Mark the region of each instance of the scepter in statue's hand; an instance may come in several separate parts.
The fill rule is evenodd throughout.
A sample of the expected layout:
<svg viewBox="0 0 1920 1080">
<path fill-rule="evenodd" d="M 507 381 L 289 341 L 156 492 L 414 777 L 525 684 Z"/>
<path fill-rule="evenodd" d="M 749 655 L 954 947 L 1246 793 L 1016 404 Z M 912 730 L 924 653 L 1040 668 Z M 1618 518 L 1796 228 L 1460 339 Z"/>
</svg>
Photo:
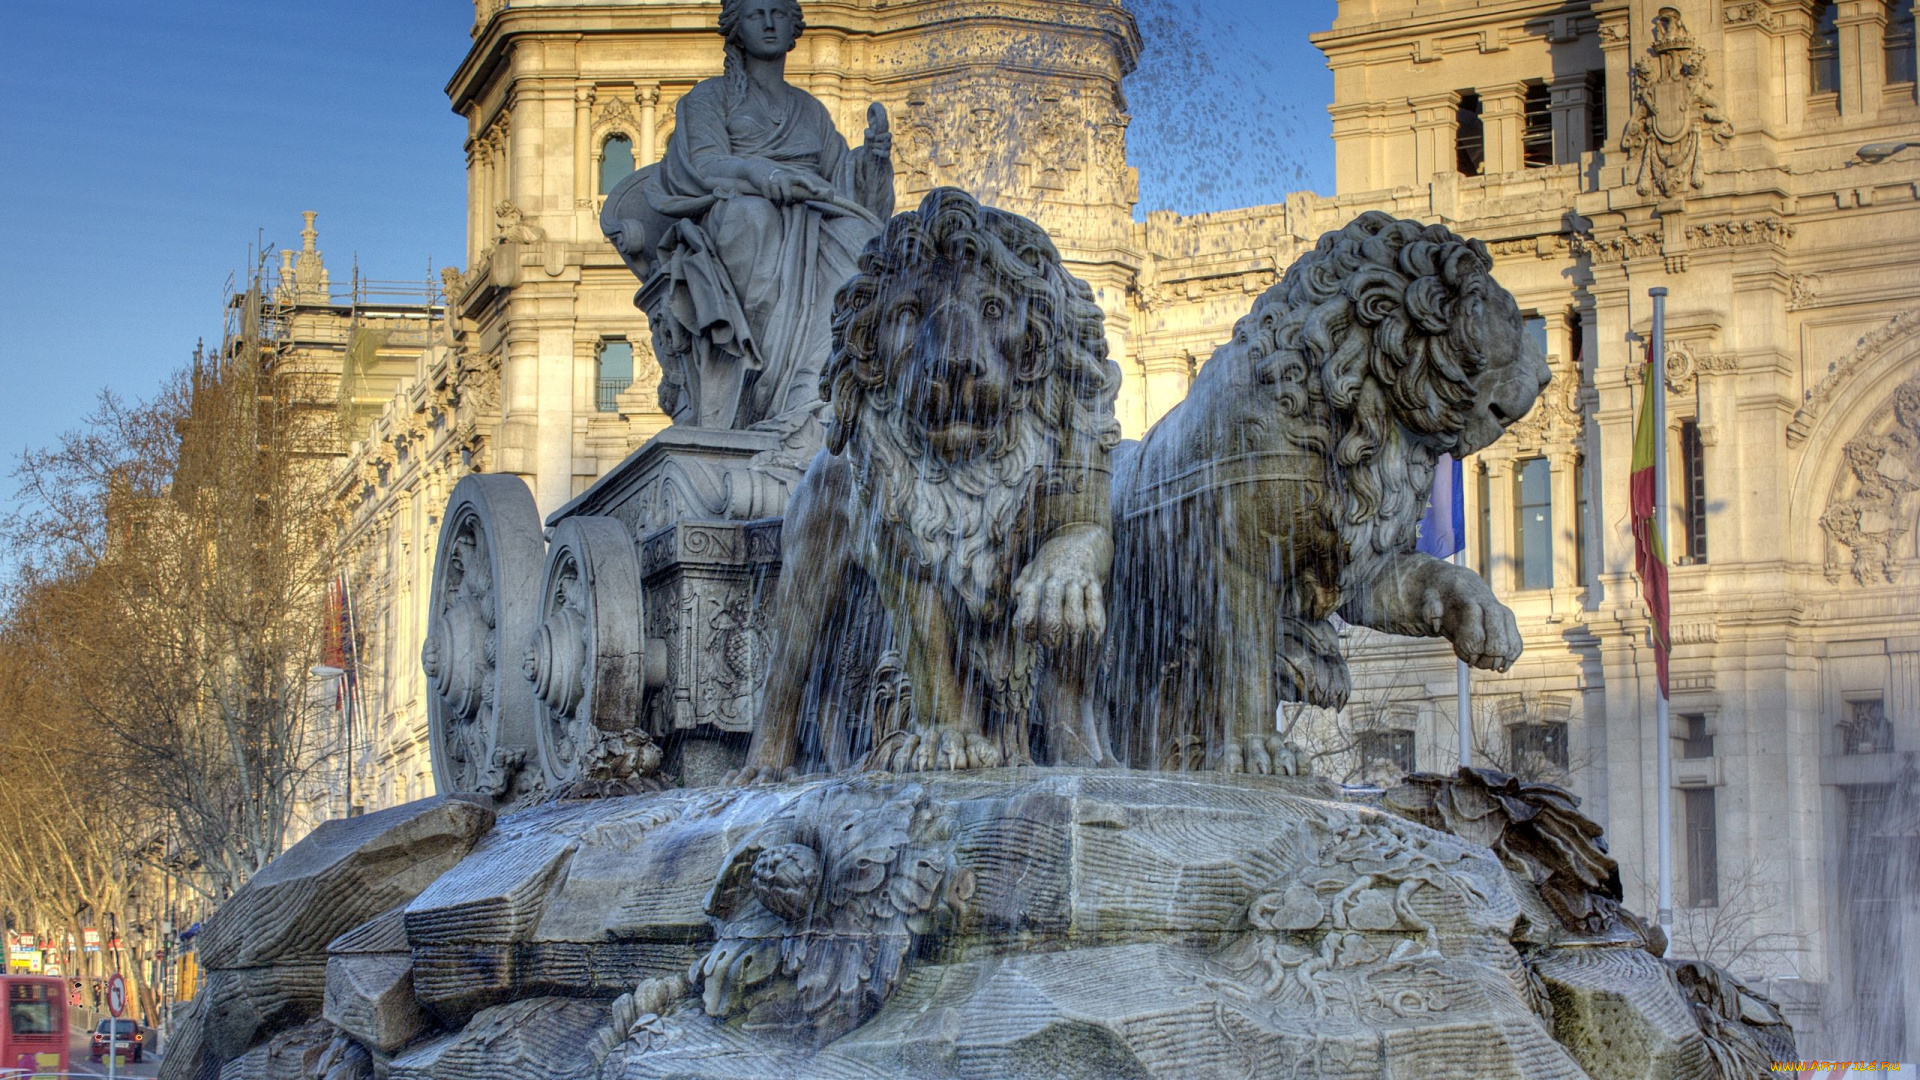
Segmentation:
<svg viewBox="0 0 1920 1080">
<path fill-rule="evenodd" d="M 867 126 L 864 137 L 864 148 L 877 158 L 883 160 L 890 160 L 893 137 L 891 133 L 889 115 L 885 106 L 878 102 L 870 103 L 867 113 Z"/>
</svg>

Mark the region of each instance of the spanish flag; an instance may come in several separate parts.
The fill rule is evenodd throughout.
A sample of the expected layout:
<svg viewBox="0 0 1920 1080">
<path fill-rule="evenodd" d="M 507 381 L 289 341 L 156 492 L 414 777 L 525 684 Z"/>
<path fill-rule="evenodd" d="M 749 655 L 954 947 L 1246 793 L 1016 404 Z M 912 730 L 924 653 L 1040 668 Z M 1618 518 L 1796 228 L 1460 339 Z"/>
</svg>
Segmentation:
<svg viewBox="0 0 1920 1080">
<path fill-rule="evenodd" d="M 1654 364 L 1653 346 L 1649 340 L 1643 399 L 1636 429 L 1630 481 L 1630 508 L 1635 554 L 1635 564 L 1652 622 L 1651 631 L 1661 698 L 1669 699 L 1670 614 L 1666 552 L 1656 522 L 1656 462 L 1665 455 L 1658 453 L 1654 395 L 1660 390 L 1655 381 L 1662 376 Z"/>
</svg>

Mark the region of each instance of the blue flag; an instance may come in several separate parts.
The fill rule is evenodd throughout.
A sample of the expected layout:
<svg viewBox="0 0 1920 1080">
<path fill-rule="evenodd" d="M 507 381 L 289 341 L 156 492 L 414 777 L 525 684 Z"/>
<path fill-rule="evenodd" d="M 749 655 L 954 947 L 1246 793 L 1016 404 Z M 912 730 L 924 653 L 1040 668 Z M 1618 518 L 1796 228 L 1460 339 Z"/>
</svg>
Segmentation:
<svg viewBox="0 0 1920 1080">
<path fill-rule="evenodd" d="M 1465 547 L 1465 519 L 1462 463 L 1448 454 L 1442 454 L 1436 460 L 1429 500 L 1418 528 L 1417 551 L 1445 560 Z"/>
</svg>

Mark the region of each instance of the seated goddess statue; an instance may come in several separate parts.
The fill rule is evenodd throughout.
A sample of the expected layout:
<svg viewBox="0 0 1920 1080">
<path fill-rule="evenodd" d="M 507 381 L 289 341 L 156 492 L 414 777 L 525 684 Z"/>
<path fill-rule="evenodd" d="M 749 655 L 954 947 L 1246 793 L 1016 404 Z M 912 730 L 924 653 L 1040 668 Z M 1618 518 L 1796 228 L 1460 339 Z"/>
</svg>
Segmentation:
<svg viewBox="0 0 1920 1080">
<path fill-rule="evenodd" d="M 724 73 L 695 85 L 676 105 L 676 125 L 662 161 L 627 178 L 608 195 L 601 227 L 644 284 L 637 301 L 649 315 L 662 368 L 660 405 L 678 424 L 722 429 L 809 422 L 819 402 L 818 378 L 831 350 L 830 317 L 835 291 L 856 272 L 857 256 L 894 210 L 891 139 L 884 107 L 872 105 L 864 145 L 851 150 L 820 101 L 784 81 L 785 61 L 805 26 L 797 0 L 722 0 L 718 29 L 726 41 Z"/>
</svg>

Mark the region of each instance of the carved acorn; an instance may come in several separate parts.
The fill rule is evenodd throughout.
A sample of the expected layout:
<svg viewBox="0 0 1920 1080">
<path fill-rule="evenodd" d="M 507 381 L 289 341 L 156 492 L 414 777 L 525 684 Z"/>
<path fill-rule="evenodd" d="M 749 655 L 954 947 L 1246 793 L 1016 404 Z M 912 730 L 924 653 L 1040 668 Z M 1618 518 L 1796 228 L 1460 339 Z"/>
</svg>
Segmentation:
<svg viewBox="0 0 1920 1080">
<path fill-rule="evenodd" d="M 814 849 L 794 842 L 761 852 L 753 863 L 752 884 L 755 895 L 768 910 L 790 921 L 804 920 L 811 911 L 818 896 L 821 876 L 821 859 Z"/>
</svg>

